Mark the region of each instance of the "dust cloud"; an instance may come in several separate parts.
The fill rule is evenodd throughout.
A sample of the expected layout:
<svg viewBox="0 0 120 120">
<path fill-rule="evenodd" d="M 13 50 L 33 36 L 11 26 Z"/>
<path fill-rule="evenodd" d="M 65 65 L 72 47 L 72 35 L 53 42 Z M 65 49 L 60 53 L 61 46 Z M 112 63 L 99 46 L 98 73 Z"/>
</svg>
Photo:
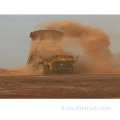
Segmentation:
<svg viewBox="0 0 120 120">
<path fill-rule="evenodd" d="M 115 62 L 114 57 L 109 48 L 110 44 L 110 40 L 108 36 L 103 31 L 98 28 L 93 28 L 89 26 L 82 25 L 78 22 L 67 20 L 65 21 L 53 21 L 48 24 L 46 22 L 35 27 L 35 30 L 37 30 L 41 28 L 45 28 L 48 30 L 59 30 L 64 31 L 65 35 L 64 38 L 64 42 L 65 40 L 67 41 L 65 45 L 64 44 L 64 48 L 69 48 L 69 50 L 68 51 L 73 51 L 73 53 L 79 55 L 79 61 L 75 63 L 76 72 L 79 71 L 83 72 L 102 73 L 114 72 L 114 67 L 117 62 Z M 74 39 L 73 46 L 75 44 L 81 48 L 82 50 L 82 54 L 77 51 L 76 49 L 76 52 L 72 46 L 70 50 L 71 40 L 72 39 Z"/>
<path fill-rule="evenodd" d="M 34 32 L 37 37 L 31 37 L 31 43 L 27 64 L 20 69 L 18 70 L 23 74 L 36 74 L 38 64 L 39 60 L 39 58 L 43 56 L 47 56 L 57 54 L 55 53 L 61 54 L 65 52 L 69 52 L 71 54 L 75 56 L 79 56 L 79 60 L 74 64 L 74 73 L 120 73 L 120 64 L 119 59 L 120 61 L 120 55 L 113 55 L 109 47 L 110 45 L 110 40 L 107 34 L 106 34 L 101 30 L 98 28 L 93 28 L 89 26 L 85 25 L 83 25 L 78 22 L 67 20 L 65 21 L 52 21 L 40 23 L 39 25 L 35 26 Z M 38 31 L 42 29 L 43 31 L 41 32 L 45 34 L 45 39 L 41 37 Z M 60 34 L 56 31 L 61 31 L 61 33 Z M 55 30 L 54 32 L 52 31 Z M 29 63 L 29 68 L 28 66 Z"/>
</svg>

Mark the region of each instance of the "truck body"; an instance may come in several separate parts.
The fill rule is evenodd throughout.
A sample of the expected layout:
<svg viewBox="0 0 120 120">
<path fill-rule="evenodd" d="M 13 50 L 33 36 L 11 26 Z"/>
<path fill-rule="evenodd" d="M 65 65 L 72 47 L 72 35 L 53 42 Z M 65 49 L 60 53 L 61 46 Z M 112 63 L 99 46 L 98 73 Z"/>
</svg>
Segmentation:
<svg viewBox="0 0 120 120">
<path fill-rule="evenodd" d="M 65 34 L 63 32 L 55 30 L 37 30 L 39 31 L 35 31 L 31 32 L 30 36 L 31 38 L 31 46 L 28 58 L 27 63 L 28 66 L 32 66 L 33 71 L 37 71 L 41 74 L 44 74 L 53 72 L 68 73 L 72 73 L 73 71 L 73 65 L 76 60 L 75 60 L 73 56 L 69 54 L 64 52 L 63 47 L 63 39 Z"/>
<path fill-rule="evenodd" d="M 39 70 L 40 74 L 44 74 L 53 72 L 54 74 L 54 72 L 57 73 L 72 73 L 73 71 L 73 66 L 74 62 L 78 59 L 76 59 L 71 55 L 53 55 L 55 56 L 47 57 L 41 57 L 38 65 Z"/>
</svg>

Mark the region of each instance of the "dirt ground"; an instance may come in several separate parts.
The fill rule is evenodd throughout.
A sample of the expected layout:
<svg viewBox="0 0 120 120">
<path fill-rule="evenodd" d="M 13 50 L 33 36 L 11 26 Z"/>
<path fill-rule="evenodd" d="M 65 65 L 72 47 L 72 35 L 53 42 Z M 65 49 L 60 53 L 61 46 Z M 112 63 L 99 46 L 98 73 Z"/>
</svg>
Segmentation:
<svg viewBox="0 0 120 120">
<path fill-rule="evenodd" d="M 68 74 L 64 75 L 62 74 L 60 74 L 58 75 L 37 76 L 0 76 L 0 98 L 120 98 L 120 74 Z"/>
</svg>

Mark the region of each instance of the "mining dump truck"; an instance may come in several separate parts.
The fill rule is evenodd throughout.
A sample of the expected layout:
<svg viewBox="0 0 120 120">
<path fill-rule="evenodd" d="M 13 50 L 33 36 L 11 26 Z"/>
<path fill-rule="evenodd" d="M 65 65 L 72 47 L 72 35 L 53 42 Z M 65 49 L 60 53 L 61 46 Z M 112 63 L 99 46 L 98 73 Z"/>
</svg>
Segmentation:
<svg viewBox="0 0 120 120">
<path fill-rule="evenodd" d="M 39 70 L 38 68 L 40 74 L 53 73 L 73 73 L 73 66 L 74 62 L 78 59 L 77 58 L 73 58 L 73 56 L 69 55 L 53 55 L 55 56 L 47 57 L 41 57 L 38 65 Z"/>
<path fill-rule="evenodd" d="M 31 38 L 31 46 L 27 62 L 28 66 L 31 65 L 33 66 L 34 71 L 38 71 L 41 74 L 57 72 L 62 73 L 72 73 L 73 71 L 73 65 L 76 60 L 73 56 L 64 52 L 63 47 L 63 42 L 64 32 L 56 30 L 37 30 L 39 31 L 35 31 L 31 32 L 30 36 Z"/>
</svg>

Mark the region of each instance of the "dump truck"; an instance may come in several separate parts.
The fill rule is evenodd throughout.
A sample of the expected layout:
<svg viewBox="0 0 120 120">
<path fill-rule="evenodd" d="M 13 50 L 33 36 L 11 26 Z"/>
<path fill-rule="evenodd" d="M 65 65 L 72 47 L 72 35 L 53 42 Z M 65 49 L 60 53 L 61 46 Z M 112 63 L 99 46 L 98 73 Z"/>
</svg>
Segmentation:
<svg viewBox="0 0 120 120">
<path fill-rule="evenodd" d="M 41 57 L 39 62 L 38 65 L 38 69 L 40 74 L 53 73 L 73 73 L 73 66 L 74 62 L 76 62 L 78 58 L 75 58 L 71 55 L 53 55 L 55 56 L 47 57 Z"/>
<path fill-rule="evenodd" d="M 31 41 L 31 46 L 27 62 L 27 65 L 33 66 L 34 71 L 38 71 L 39 73 L 39 74 L 54 73 L 54 72 L 61 73 L 72 73 L 73 71 L 73 65 L 76 60 L 76 58 L 72 56 L 72 55 L 65 52 L 63 48 L 63 44 L 64 32 L 56 30 L 37 30 L 39 31 L 34 31 L 30 33 Z"/>
</svg>

